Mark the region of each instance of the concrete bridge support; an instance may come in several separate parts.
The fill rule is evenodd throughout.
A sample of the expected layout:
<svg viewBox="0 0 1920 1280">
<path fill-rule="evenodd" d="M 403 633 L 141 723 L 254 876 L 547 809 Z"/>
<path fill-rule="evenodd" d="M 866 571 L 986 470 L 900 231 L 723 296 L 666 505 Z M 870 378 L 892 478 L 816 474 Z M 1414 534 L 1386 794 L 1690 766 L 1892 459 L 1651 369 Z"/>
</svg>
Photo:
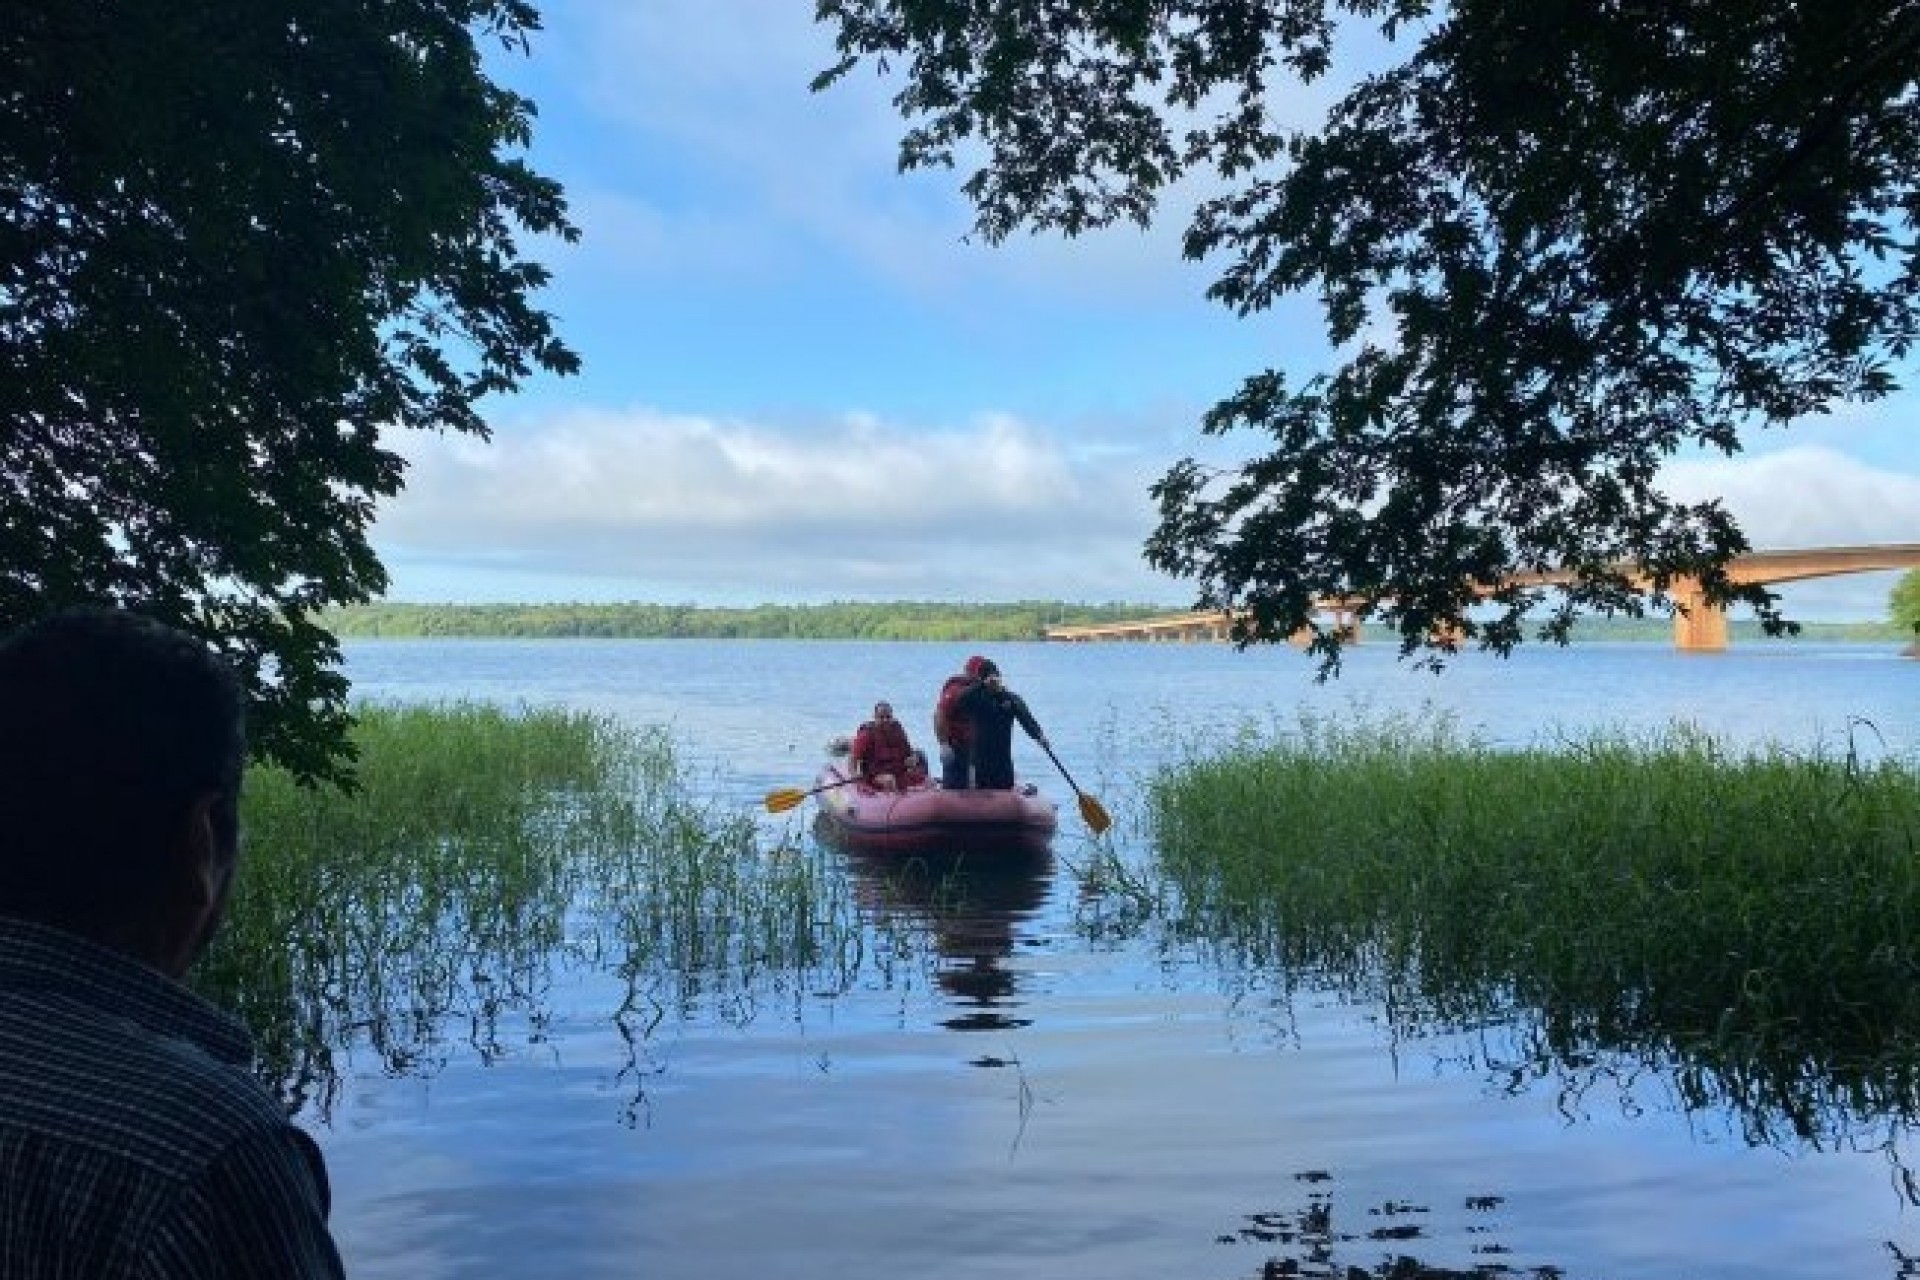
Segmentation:
<svg viewBox="0 0 1920 1280">
<path fill-rule="evenodd" d="M 1673 616 L 1676 649 L 1687 652 L 1723 652 L 1729 648 L 1729 630 L 1726 609 L 1708 604 L 1698 583 L 1691 580 L 1683 580 L 1674 584 L 1670 594 L 1678 608 Z"/>
</svg>

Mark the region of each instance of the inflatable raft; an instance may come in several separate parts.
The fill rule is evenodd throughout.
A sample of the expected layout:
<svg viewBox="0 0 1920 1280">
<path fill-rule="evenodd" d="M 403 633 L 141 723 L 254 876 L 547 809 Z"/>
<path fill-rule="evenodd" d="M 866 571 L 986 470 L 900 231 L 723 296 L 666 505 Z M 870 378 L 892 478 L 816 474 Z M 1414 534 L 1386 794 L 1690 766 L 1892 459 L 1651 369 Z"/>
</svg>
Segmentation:
<svg viewBox="0 0 1920 1280">
<path fill-rule="evenodd" d="M 822 768 L 816 781 L 817 827 L 825 838 L 851 851 L 874 854 L 921 854 L 1000 851 L 1031 854 L 1047 849 L 1058 826 L 1057 806 L 1029 783 L 1012 790 L 945 790 L 932 781 L 897 792 L 884 791 L 850 779 L 841 764 L 830 763 Z"/>
</svg>

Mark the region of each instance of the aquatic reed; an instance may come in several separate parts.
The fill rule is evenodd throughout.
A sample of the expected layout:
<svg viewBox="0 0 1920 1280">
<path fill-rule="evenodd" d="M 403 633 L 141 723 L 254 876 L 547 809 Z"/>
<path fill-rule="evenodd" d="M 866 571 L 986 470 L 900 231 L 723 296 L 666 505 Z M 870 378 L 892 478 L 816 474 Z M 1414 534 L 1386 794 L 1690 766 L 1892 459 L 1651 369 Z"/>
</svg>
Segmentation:
<svg viewBox="0 0 1920 1280">
<path fill-rule="evenodd" d="M 1149 827 L 1190 937 L 1226 939 L 1243 954 L 1364 987 L 1412 1027 L 1525 1011 L 1546 1043 L 1570 1055 L 1625 1044 L 1684 1061 L 1680 1085 L 1706 1095 L 1780 1093 L 1782 1079 L 1805 1078 L 1783 1101 L 1873 1110 L 1920 1103 L 1920 774 L 1900 761 L 1865 762 L 1855 753 L 1736 752 L 1686 727 L 1643 737 L 1599 736 L 1526 750 L 1493 750 L 1428 717 L 1345 726 L 1315 721 L 1164 772 L 1149 787 Z"/>
<path fill-rule="evenodd" d="M 353 794 L 303 788 L 276 768 L 254 769 L 242 797 L 246 852 L 226 927 L 196 973 L 196 983 L 241 1014 L 260 1038 L 267 1069 L 292 1105 L 331 1103 L 339 1054 L 365 1044 L 390 1072 L 427 1070 L 448 1053 L 456 1035 L 486 1059 L 543 1037 L 550 989 L 567 974 L 584 968 L 620 982 L 609 1018 L 644 1035 L 669 1011 L 717 998 L 736 1011 L 766 982 L 829 983 L 857 930 L 852 909 L 817 860 L 792 849 L 764 853 L 750 817 L 697 803 L 665 730 L 631 728 L 604 717 L 561 709 L 459 704 L 363 707 L 359 713 L 360 789 Z"/>
</svg>

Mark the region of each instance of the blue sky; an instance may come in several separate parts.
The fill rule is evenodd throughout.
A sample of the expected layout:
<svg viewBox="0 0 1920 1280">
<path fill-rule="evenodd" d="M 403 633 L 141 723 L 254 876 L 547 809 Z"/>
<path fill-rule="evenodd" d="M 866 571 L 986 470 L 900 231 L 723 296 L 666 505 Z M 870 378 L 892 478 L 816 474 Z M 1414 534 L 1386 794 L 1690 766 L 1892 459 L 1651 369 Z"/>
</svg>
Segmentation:
<svg viewBox="0 0 1920 1280">
<path fill-rule="evenodd" d="M 497 58 L 495 76 L 538 102 L 533 165 L 565 186 L 582 242 L 535 247 L 556 278 L 540 300 L 585 362 L 578 377 L 540 380 L 489 407 L 492 443 L 415 434 L 395 442 L 410 460 L 408 491 L 382 509 L 374 540 L 393 578 L 389 599 L 421 601 L 651 601 L 716 605 L 866 599 L 1189 602 L 1191 586 L 1149 571 L 1139 551 L 1155 520 L 1147 488 L 1177 458 L 1205 449 L 1196 428 L 1203 409 L 1264 366 L 1307 372 L 1323 351 L 1316 313 L 1301 303 L 1245 322 L 1203 299 L 1209 268 L 1181 261 L 1177 204 L 1156 228 L 988 245 L 972 239 L 957 173 L 898 174 L 890 84 L 868 70 L 820 96 L 807 83 L 832 57 L 809 0 L 547 0 L 531 56 Z M 1920 435 L 1913 428 L 1916 397 L 1910 396 L 1753 441 L 1742 459 L 1682 461 L 1666 474 L 1676 494 L 1725 497 L 1759 547 L 1920 541 Z M 1860 575 L 1790 588 L 1787 601 L 1806 618 L 1881 617 L 1894 575 Z M 1275 102 L 1283 118 L 1317 119 L 1322 89 Z"/>
</svg>

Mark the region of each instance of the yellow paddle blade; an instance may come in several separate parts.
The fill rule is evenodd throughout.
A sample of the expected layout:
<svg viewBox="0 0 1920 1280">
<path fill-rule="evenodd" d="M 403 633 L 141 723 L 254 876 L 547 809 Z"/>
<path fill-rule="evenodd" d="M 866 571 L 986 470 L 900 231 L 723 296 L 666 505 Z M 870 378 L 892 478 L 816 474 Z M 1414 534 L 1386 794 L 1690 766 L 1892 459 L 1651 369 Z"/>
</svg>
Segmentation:
<svg viewBox="0 0 1920 1280">
<path fill-rule="evenodd" d="M 777 813 L 793 809 L 802 803 L 810 793 L 799 789 L 791 788 L 784 788 L 769 792 L 765 799 L 765 807 L 771 812 Z"/>
<path fill-rule="evenodd" d="M 1078 807 L 1083 818 L 1096 835 L 1104 833 L 1112 824 L 1111 817 L 1097 797 L 1081 792 L 1078 797 Z"/>
</svg>

